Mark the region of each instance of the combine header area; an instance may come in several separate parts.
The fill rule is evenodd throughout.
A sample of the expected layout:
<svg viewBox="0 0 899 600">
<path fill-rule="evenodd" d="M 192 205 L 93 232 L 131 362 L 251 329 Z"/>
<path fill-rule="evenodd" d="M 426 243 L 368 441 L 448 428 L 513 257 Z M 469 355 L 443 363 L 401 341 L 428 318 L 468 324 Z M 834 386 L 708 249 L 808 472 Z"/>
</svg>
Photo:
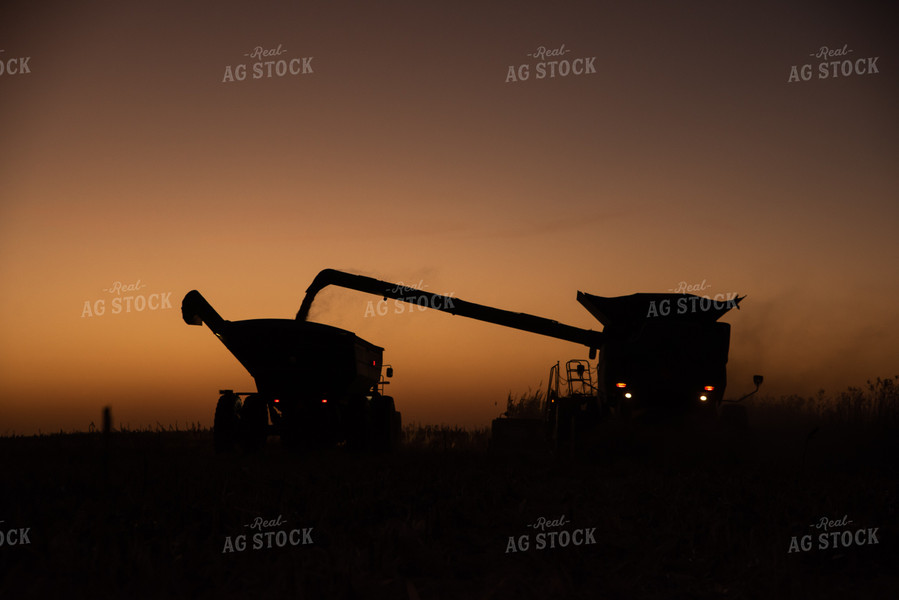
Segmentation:
<svg viewBox="0 0 899 600">
<path fill-rule="evenodd" d="M 740 296 L 724 301 L 714 301 L 688 294 L 639 294 L 609 298 L 578 292 L 577 300 L 604 325 L 605 341 L 597 367 L 600 391 L 607 409 L 637 416 L 651 412 L 659 415 L 698 412 L 714 413 L 723 400 L 727 381 L 726 372 L 729 351 L 730 325 L 717 320 L 735 306 L 739 309 Z"/>
<path fill-rule="evenodd" d="M 570 444 L 589 435 L 605 417 L 667 421 L 673 418 L 712 419 L 720 416 L 728 426 L 745 427 L 746 418 L 745 407 L 728 404 L 724 397 L 727 382 L 726 371 L 729 351 L 730 325 L 717 320 L 745 298 L 734 295 L 724 300 L 714 300 L 689 294 L 658 294 L 642 293 L 618 297 L 602 297 L 578 292 L 577 300 L 604 325 L 604 339 L 593 378 L 590 364 L 583 360 L 570 360 L 563 372 L 558 363 L 551 368 L 544 416 L 546 437 L 557 446 Z M 761 375 L 754 378 L 757 390 L 762 381 Z"/>
</svg>

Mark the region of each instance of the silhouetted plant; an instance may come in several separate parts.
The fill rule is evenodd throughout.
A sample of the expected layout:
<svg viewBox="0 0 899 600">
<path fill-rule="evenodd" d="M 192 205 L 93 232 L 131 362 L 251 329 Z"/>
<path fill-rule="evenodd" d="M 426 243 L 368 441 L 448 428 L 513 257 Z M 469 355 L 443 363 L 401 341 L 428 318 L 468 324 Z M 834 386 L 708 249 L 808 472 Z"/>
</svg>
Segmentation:
<svg viewBox="0 0 899 600">
<path fill-rule="evenodd" d="M 543 414 L 544 394 L 539 388 L 537 392 L 533 393 L 529 390 L 527 393 L 523 393 L 517 400 L 513 398 L 511 391 L 507 399 L 507 406 L 503 416 L 511 418 L 541 418 Z"/>
</svg>

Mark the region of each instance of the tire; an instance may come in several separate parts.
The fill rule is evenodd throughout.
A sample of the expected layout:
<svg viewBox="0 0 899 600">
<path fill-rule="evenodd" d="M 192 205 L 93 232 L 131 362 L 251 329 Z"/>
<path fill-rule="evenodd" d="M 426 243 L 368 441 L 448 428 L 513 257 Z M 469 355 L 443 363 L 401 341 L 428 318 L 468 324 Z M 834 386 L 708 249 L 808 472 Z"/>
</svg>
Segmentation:
<svg viewBox="0 0 899 600">
<path fill-rule="evenodd" d="M 240 411 L 240 443 L 246 452 L 256 452 L 264 446 L 268 432 L 268 407 L 264 396 L 253 394 L 246 398 Z"/>
<path fill-rule="evenodd" d="M 221 395 L 217 403 L 214 417 L 213 434 L 214 448 L 217 455 L 233 450 L 238 437 L 239 416 L 240 402 L 239 396 L 230 392 Z"/>
<path fill-rule="evenodd" d="M 347 402 L 342 408 L 340 420 L 340 433 L 345 440 L 345 446 L 347 450 L 353 453 L 365 452 L 368 448 L 371 428 L 370 424 L 371 420 L 370 409 L 367 398 L 363 396 L 354 396 L 349 398 Z"/>
<path fill-rule="evenodd" d="M 400 422 L 395 407 L 393 397 L 376 394 L 371 399 L 368 424 L 369 430 L 368 438 L 370 450 L 377 453 L 392 451 L 396 448 L 399 436 L 399 432 L 397 426 Z"/>
</svg>

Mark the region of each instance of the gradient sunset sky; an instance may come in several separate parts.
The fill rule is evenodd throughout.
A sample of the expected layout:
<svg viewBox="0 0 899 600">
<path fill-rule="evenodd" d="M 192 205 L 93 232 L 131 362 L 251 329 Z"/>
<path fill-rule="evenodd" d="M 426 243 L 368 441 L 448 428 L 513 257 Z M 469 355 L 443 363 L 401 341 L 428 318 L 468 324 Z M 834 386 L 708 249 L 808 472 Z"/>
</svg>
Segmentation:
<svg viewBox="0 0 899 600">
<path fill-rule="evenodd" d="M 117 424 L 146 425 L 199 422 L 210 426 L 218 389 L 253 390 L 252 379 L 207 329 L 185 326 L 178 310 L 185 292 L 198 288 L 225 319 L 293 318 L 312 279 L 321 268 L 341 269 L 598 330 L 602 327 L 576 301 L 577 290 L 606 297 L 707 283 L 703 294 L 747 294 L 740 308 L 724 318 L 733 325 L 728 396 L 751 390 L 751 374 L 764 373 L 766 394 L 833 392 L 899 373 L 899 86 L 895 19 L 881 2 L 453 2 L 96 2 L 40 4 L 16 0 L 0 8 L 0 62 L 27 56 L 28 74 L 0 74 L 0 434 L 85 429 L 110 404 Z M 370 295 L 330 288 L 319 295 L 311 319 L 345 328 L 382 347 L 396 373 L 390 388 L 406 421 L 486 425 L 503 410 L 506 396 L 542 386 L 553 362 L 587 356 L 580 346 L 431 311 L 366 316 Z M 112 313 L 114 282 L 143 286 L 137 294 L 168 298 L 172 308 Z M 281 53 L 261 60 L 307 61 L 306 74 L 252 78 L 255 48 Z M 536 78 L 540 47 L 592 68 L 580 75 Z M 852 60 L 852 75 L 820 79 L 819 62 Z M 811 79 L 790 82 L 791 67 L 810 64 Z M 224 81 L 242 63 L 250 75 L 243 81 Z M 104 315 L 84 313 L 100 299 L 107 305 Z M 511 81 L 521 65 L 528 65 L 528 80 Z M 841 53 L 819 59 L 821 48 Z"/>
</svg>

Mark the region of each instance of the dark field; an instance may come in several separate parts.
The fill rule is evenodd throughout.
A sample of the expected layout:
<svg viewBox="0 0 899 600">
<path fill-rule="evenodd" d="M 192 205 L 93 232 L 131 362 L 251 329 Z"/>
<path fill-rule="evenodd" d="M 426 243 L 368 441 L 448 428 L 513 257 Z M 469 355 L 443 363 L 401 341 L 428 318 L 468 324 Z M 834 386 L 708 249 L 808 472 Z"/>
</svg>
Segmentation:
<svg viewBox="0 0 899 600">
<path fill-rule="evenodd" d="M 888 380 L 834 399 L 788 399 L 751 405 L 749 431 L 734 432 L 677 425 L 607 426 L 598 440 L 565 457 L 541 451 L 499 452 L 487 450 L 487 435 L 445 428 L 409 428 L 403 450 L 388 456 L 351 455 L 340 450 L 303 456 L 287 452 L 275 439 L 258 455 L 215 456 L 210 431 L 113 432 L 106 441 L 99 433 L 0 438 L 0 531 L 24 530 L 28 543 L 0 546 L 0 597 L 5 598 L 422 598 L 895 598 L 899 592 L 897 440 L 895 382 Z M 820 533 L 838 542 L 850 540 L 848 547 L 820 548 Z M 528 536 L 528 548 L 514 551 L 521 536 Z M 263 548 L 253 549 L 253 534 L 258 534 Z M 822 519 L 839 522 L 817 530 Z M 810 534 L 807 552 L 797 545 Z M 250 529 L 257 517 L 270 523 Z M 240 535 L 246 535 L 246 549 L 239 550 Z M 543 531 L 528 526 L 547 520 Z M 541 532 L 547 547 L 537 548 Z"/>
</svg>

